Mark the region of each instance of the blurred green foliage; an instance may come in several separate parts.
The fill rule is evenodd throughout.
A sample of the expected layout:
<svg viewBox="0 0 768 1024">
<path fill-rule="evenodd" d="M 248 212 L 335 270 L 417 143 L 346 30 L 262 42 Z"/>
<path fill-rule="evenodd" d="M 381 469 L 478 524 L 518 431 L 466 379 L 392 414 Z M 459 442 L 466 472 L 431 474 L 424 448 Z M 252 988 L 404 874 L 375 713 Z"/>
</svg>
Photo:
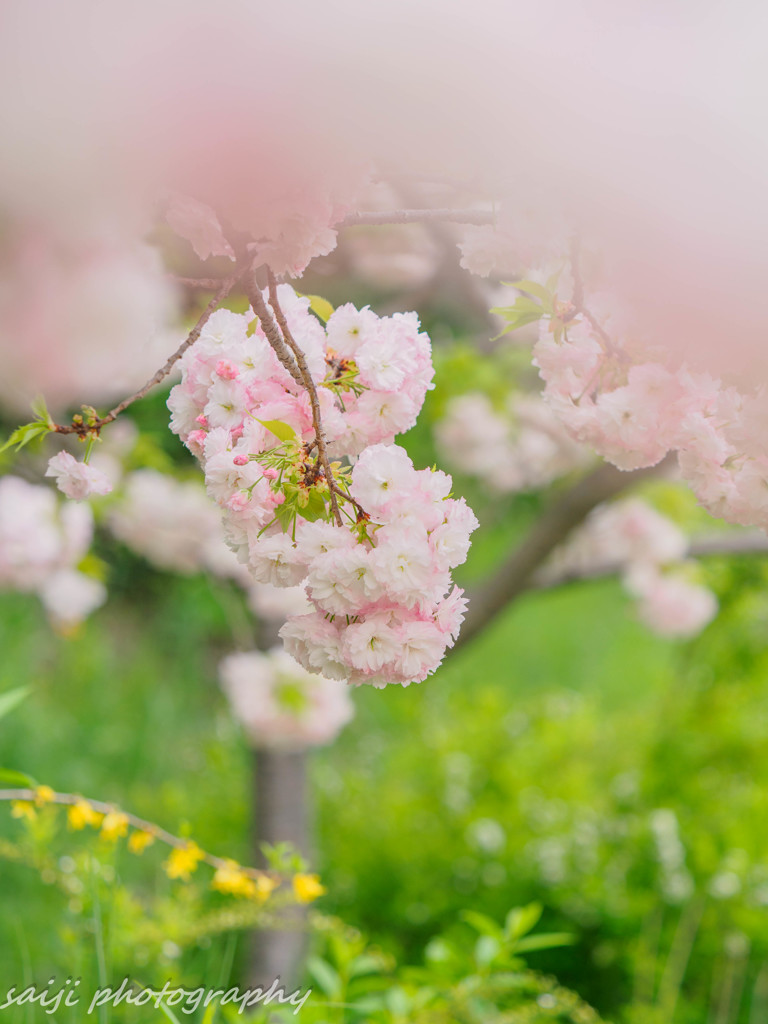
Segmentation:
<svg viewBox="0 0 768 1024">
<path fill-rule="evenodd" d="M 541 902 L 543 931 L 573 933 L 576 945 L 528 951 L 529 968 L 552 975 L 619 1024 L 759 1024 L 768 1019 L 768 764 L 764 755 L 768 738 L 767 563 L 743 557 L 708 561 L 703 571 L 721 599 L 722 613 L 699 639 L 683 644 L 660 640 L 635 623 L 617 584 L 608 580 L 527 596 L 421 686 L 356 691 L 357 717 L 334 746 L 312 755 L 311 778 L 316 810 L 316 864 L 329 891 L 319 907 L 365 933 L 369 940 L 317 938 L 316 958 L 339 974 L 339 958 L 377 954 L 392 1002 L 370 1020 L 455 1021 L 498 1018 L 461 1016 L 445 992 L 471 973 L 465 910 L 501 922 L 509 907 Z M 218 853 L 251 864 L 251 754 L 216 685 L 217 660 L 250 628 L 242 597 L 235 588 L 206 578 L 171 579 L 103 539 L 97 552 L 109 569 L 110 603 L 69 639 L 51 634 L 33 597 L 0 595 L 0 695 L 27 684 L 32 692 L 0 722 L 0 766 L 19 769 L 56 788 L 113 801 Z M 165 879 L 155 850 L 138 859 L 119 851 L 93 859 L 81 837 L 60 833 L 30 849 L 22 826 L 0 807 L 0 990 L 65 969 L 83 973 L 83 986 L 124 970 L 140 971 L 146 983 L 215 984 L 242 975 L 248 932 L 218 927 L 216 896 Z M 468 494 L 482 521 L 463 582 L 481 579 L 535 517 L 541 496 L 488 500 L 474 482 L 456 480 L 456 492 Z M 495 384 L 472 356 L 457 349 L 446 357 L 445 387 L 431 396 L 424 425 L 407 439 L 419 466 L 435 459 L 427 427 L 448 392 L 468 387 L 473 371 Z M 572 1017 L 549 1014 L 554 984 L 520 969 L 521 1014 L 510 1002 L 499 1021 L 595 1020 L 571 995 Z M 191 468 L 165 430 L 162 394 L 138 410 L 154 456 Z M 686 526 L 702 522 L 703 514 L 676 489 L 653 484 L 653 500 Z M 459 949 L 450 978 L 429 954 L 442 947 Z M 417 1007 L 419 989 L 437 990 L 444 1005 Z M 306 1021 L 361 1018 L 324 1016 L 322 1009 Z"/>
</svg>

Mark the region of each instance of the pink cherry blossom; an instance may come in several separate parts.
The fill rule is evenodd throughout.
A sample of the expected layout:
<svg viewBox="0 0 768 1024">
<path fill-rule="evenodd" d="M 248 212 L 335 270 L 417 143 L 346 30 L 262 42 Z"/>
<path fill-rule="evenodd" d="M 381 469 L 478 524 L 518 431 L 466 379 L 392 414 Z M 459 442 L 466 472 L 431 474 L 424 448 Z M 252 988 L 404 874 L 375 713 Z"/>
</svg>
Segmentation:
<svg viewBox="0 0 768 1024">
<path fill-rule="evenodd" d="M 465 604 L 452 589 L 450 570 L 465 560 L 477 520 L 462 500 L 450 499 L 451 478 L 438 470 L 417 470 L 404 450 L 393 443 L 396 434 L 413 424 L 432 380 L 431 346 L 414 313 L 379 317 L 369 309 L 358 310 L 348 304 L 330 316 L 326 329 L 289 285 L 279 285 L 278 298 L 294 339 L 301 346 L 317 388 L 324 428 L 334 460 L 358 456 L 345 485 L 363 513 L 363 533 L 356 531 L 357 518 L 348 514 L 341 527 L 314 514 L 306 519 L 297 511 L 291 529 L 285 533 L 275 511 L 287 501 L 279 473 L 269 462 L 287 428 L 299 463 L 314 446 L 314 423 L 308 394 L 277 361 L 254 315 L 219 311 L 210 318 L 200 338 L 181 358 L 182 381 L 170 393 L 171 424 L 203 466 L 207 491 L 222 510 L 225 540 L 259 585 L 290 589 L 303 584 L 312 613 L 291 615 L 281 631 L 287 650 L 306 670 L 373 686 L 420 681 L 436 669 L 457 634 Z"/>
<path fill-rule="evenodd" d="M 277 648 L 265 653 L 253 651 L 233 654 L 224 659 L 219 668 L 221 684 L 237 717 L 242 722 L 252 746 L 259 748 L 299 750 L 330 743 L 355 714 L 346 684 L 342 681 L 309 673 L 283 650 Z"/>
<path fill-rule="evenodd" d="M 106 600 L 106 591 L 101 583 L 76 570 L 91 543 L 93 532 L 93 516 L 89 505 L 58 502 L 54 491 L 46 487 L 32 484 L 13 476 L 5 476 L 0 481 L 0 587 L 35 593 L 40 597 L 52 623 L 57 627 L 70 629 Z"/>
<path fill-rule="evenodd" d="M 62 451 L 49 460 L 46 476 L 55 478 L 57 486 L 67 497 L 73 500 L 80 501 L 92 496 L 100 496 L 110 493 L 113 488 L 112 483 L 104 473 L 94 467 L 82 462 L 78 462 L 70 453 Z"/>
</svg>

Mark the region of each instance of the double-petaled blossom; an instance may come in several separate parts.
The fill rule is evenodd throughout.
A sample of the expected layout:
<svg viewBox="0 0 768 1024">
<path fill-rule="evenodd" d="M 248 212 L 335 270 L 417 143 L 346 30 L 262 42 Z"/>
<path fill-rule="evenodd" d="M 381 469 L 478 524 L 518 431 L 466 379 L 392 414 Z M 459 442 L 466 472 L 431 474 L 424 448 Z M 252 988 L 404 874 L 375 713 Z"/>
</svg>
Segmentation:
<svg viewBox="0 0 768 1024">
<path fill-rule="evenodd" d="M 662 635 L 677 637 L 691 636 L 701 631 L 717 613 L 718 603 L 713 592 L 696 580 L 697 567 L 686 559 L 689 546 L 687 537 L 673 522 L 642 499 L 635 497 L 596 507 L 586 521 L 550 559 L 550 568 L 557 573 L 589 574 L 600 568 L 617 569 L 627 593 L 634 599 L 638 616 L 649 628 Z"/>
<path fill-rule="evenodd" d="M 302 749 L 331 742 L 353 716 L 354 710 L 345 683 L 307 672 L 280 647 L 266 653 L 256 651 L 231 654 L 224 659 L 219 668 L 221 684 L 237 717 L 241 721 L 252 746 L 277 749 Z"/>
<path fill-rule="evenodd" d="M 106 597 L 106 590 L 99 581 L 79 571 L 78 566 L 88 550 L 93 534 L 93 515 L 88 504 L 58 503 L 54 490 L 31 484 L 15 476 L 6 476 L 0 482 L 0 586 L 38 594 L 52 622 L 59 628 L 71 629 L 103 603 Z"/>
<path fill-rule="evenodd" d="M 93 496 L 104 496 L 112 491 L 112 483 L 103 471 L 84 462 L 77 461 L 69 452 L 61 451 L 50 459 L 45 476 L 54 478 L 58 489 L 67 497 L 78 502 Z"/>
<path fill-rule="evenodd" d="M 172 426 L 204 466 L 207 491 L 224 512 L 224 537 L 260 585 L 288 589 L 303 584 L 309 604 L 304 614 L 292 614 L 281 631 L 287 651 L 309 672 L 376 686 L 421 680 L 434 671 L 457 636 L 465 603 L 451 581 L 451 570 L 465 560 L 476 519 L 463 500 L 450 497 L 451 478 L 436 470 L 417 470 L 393 437 L 413 426 L 433 377 L 430 343 L 412 312 L 385 317 L 347 304 L 334 311 L 324 327 L 289 286 L 281 285 L 277 294 L 292 336 L 303 351 L 317 393 L 343 519 L 342 526 L 331 523 L 329 483 L 314 456 L 316 440 L 310 397 L 278 360 L 255 316 L 221 311 L 211 317 L 198 341 L 181 359 L 182 381 L 171 393 Z M 342 467 L 344 457 L 355 460 L 353 469 Z M 292 513 L 280 508 L 289 501 Z"/>
<path fill-rule="evenodd" d="M 751 388 L 743 381 L 737 386 L 705 372 L 695 372 L 685 363 L 648 342 L 620 335 L 609 337 L 593 319 L 576 315 L 557 338 L 550 320 L 543 319 L 540 337 L 534 348 L 534 361 L 545 384 L 544 396 L 573 438 L 588 445 L 620 469 L 629 470 L 656 465 L 670 452 L 676 452 L 681 473 L 708 512 L 731 522 L 768 528 L 768 456 L 765 452 L 765 391 L 761 384 Z"/>
</svg>

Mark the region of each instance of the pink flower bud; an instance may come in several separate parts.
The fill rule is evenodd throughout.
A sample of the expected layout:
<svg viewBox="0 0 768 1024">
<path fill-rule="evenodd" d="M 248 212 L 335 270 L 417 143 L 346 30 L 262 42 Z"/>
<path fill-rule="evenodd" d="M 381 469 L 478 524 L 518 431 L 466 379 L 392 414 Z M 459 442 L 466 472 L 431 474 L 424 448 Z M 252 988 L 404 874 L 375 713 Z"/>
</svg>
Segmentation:
<svg viewBox="0 0 768 1024">
<path fill-rule="evenodd" d="M 247 493 L 240 491 L 231 496 L 226 503 L 226 506 L 233 512 L 242 512 L 248 507 L 249 501 Z"/>
<path fill-rule="evenodd" d="M 205 415 L 201 414 L 197 416 L 195 422 L 197 422 L 202 428 L 207 429 L 209 424 L 207 419 Z"/>
<path fill-rule="evenodd" d="M 186 442 L 187 445 L 194 454 L 198 455 L 202 453 L 208 434 L 203 430 L 194 430 L 188 436 Z"/>
<path fill-rule="evenodd" d="M 271 480 L 277 479 L 279 473 L 273 468 L 267 468 L 263 470 L 263 475 L 266 479 Z"/>
<path fill-rule="evenodd" d="M 233 461 L 234 465 L 242 467 L 248 464 L 249 460 L 248 456 L 243 454 L 239 454 L 234 457 Z"/>
<path fill-rule="evenodd" d="M 236 365 L 231 360 L 223 359 L 217 363 L 215 370 L 216 374 L 223 379 L 230 380 L 236 380 L 239 375 L 239 371 Z"/>
</svg>

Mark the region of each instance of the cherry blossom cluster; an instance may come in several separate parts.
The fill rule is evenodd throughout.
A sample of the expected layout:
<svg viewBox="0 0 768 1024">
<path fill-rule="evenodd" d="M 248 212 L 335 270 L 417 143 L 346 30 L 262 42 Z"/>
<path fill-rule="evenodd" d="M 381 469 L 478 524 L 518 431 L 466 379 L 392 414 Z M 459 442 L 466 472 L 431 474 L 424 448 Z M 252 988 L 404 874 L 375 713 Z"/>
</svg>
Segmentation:
<svg viewBox="0 0 768 1024">
<path fill-rule="evenodd" d="M 172 428 L 202 462 L 208 492 L 223 509 L 226 540 L 258 582 L 286 588 L 304 583 L 314 611 L 290 618 L 281 631 L 287 649 L 307 670 L 374 686 L 423 680 L 437 667 L 457 635 L 465 605 L 461 590 L 452 586 L 451 570 L 465 559 L 477 521 L 463 500 L 450 497 L 451 478 L 436 470 L 417 471 L 393 437 L 413 426 L 433 376 L 429 341 L 413 313 L 382 317 L 346 304 L 331 314 L 325 328 L 289 286 L 281 285 L 276 293 L 291 335 L 304 354 L 317 395 L 330 456 L 332 479 L 327 479 L 321 460 L 309 393 L 281 363 L 254 315 L 218 311 L 181 361 L 182 381 L 171 393 Z M 359 456 L 353 469 L 341 459 Z"/>
<path fill-rule="evenodd" d="M 588 449 L 574 440 L 548 404 L 535 394 L 514 393 L 509 396 L 503 409 L 497 410 L 487 395 L 480 392 L 472 392 L 452 398 L 447 404 L 443 418 L 435 426 L 435 436 L 439 451 L 446 462 L 462 472 L 480 477 L 489 488 L 499 493 L 513 493 L 541 488 L 574 469 L 587 465 L 592 457 Z"/>
<path fill-rule="evenodd" d="M 96 579 L 79 571 L 78 566 L 88 551 L 93 533 L 93 517 L 89 506 L 67 502 L 60 504 L 51 488 L 31 484 L 20 478 L 8 475 L 0 479 L 0 587 L 38 594 L 53 624 L 63 630 L 72 629 L 105 601 L 107 595 L 104 586 Z"/>
<path fill-rule="evenodd" d="M 275 648 L 267 653 L 255 651 L 234 653 L 224 658 L 219 667 L 220 681 L 236 716 L 243 724 L 251 744 L 258 748 L 299 750 L 330 743 L 354 715 L 354 707 L 344 682 L 309 673 L 281 648 Z"/>
<path fill-rule="evenodd" d="M 450 570 L 467 559 L 470 535 L 478 523 L 463 499 L 449 498 L 451 478 L 439 471 L 416 470 L 404 450 L 397 446 L 374 445 L 363 451 L 352 472 L 350 493 L 368 512 L 372 526 L 361 543 L 354 530 L 340 529 L 324 521 L 302 524 L 297 533 L 297 580 L 306 572 L 306 592 L 317 611 L 290 619 L 280 631 L 288 651 L 307 669 L 357 684 L 366 683 L 376 686 L 422 680 L 440 664 L 446 649 L 456 639 L 466 606 L 461 589 L 451 586 Z"/>
<path fill-rule="evenodd" d="M 109 515 L 108 524 L 115 537 L 160 570 L 186 575 L 208 570 L 219 576 L 247 579 L 249 575 L 222 540 L 220 516 L 197 481 L 182 481 L 153 469 L 141 469 L 128 474 L 118 498 Z"/>
<path fill-rule="evenodd" d="M 289 285 L 280 285 L 276 291 L 290 331 L 303 352 L 317 389 L 325 434 L 332 453 L 355 454 L 371 443 L 391 443 L 395 435 L 413 427 L 433 376 L 429 338 L 420 331 L 416 314 L 401 314 L 380 318 L 368 308 L 358 310 L 349 304 L 339 307 L 324 326 L 309 310 L 309 299 L 298 296 Z M 276 420 L 284 423 L 306 441 L 314 437 L 309 396 L 279 361 L 255 317 L 219 310 L 211 317 L 197 342 L 181 359 L 182 383 L 171 394 L 172 426 L 194 453 L 209 461 L 221 451 L 226 452 L 231 441 L 241 442 L 238 455 L 266 450 L 271 434 L 262 422 Z M 249 473 L 259 476 L 256 466 Z"/>
<path fill-rule="evenodd" d="M 658 464 L 669 451 L 677 451 L 681 473 L 705 508 L 714 515 L 734 523 L 768 528 L 768 457 L 765 453 L 766 406 L 762 388 L 749 393 L 707 373 L 694 372 L 681 362 L 672 362 L 667 354 L 630 340 L 618 344 L 609 319 L 572 315 L 561 309 L 562 319 L 542 319 L 540 338 L 534 348 L 534 361 L 545 383 L 544 396 L 575 439 L 590 446 L 620 469 L 629 470 Z"/>
<path fill-rule="evenodd" d="M 687 561 L 688 543 L 686 536 L 674 523 L 641 498 L 633 497 L 597 507 L 586 521 L 554 555 L 548 567 L 549 571 L 588 575 L 601 566 L 619 569 L 624 588 L 635 599 L 638 616 L 652 630 L 662 635 L 685 637 L 698 633 L 715 617 L 718 606 L 714 593 L 696 581 L 697 571 L 695 564 Z"/>
<path fill-rule="evenodd" d="M 300 614 L 312 610 L 302 587 L 280 588 L 255 582 L 247 566 L 240 562 L 224 540 L 221 515 L 197 480 L 181 480 L 153 469 L 144 468 L 127 474 L 106 520 L 111 533 L 132 551 L 144 558 L 159 570 L 184 575 L 207 572 L 219 578 L 232 580 L 245 590 L 250 608 L 259 619 L 282 623 L 291 614 Z"/>
</svg>

